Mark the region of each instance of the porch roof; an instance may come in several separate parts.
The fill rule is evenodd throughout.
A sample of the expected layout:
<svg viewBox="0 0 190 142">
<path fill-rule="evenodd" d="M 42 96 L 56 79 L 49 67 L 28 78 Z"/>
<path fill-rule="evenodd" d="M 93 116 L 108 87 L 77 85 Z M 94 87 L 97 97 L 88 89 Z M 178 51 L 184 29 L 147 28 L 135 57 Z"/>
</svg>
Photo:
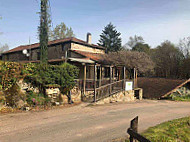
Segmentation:
<svg viewBox="0 0 190 142">
<path fill-rule="evenodd" d="M 81 55 L 85 57 L 90 59 L 91 60 L 95 62 L 102 63 L 104 64 L 105 63 L 105 59 L 103 58 L 104 54 L 100 53 L 94 53 L 82 51 L 76 50 L 71 50 L 71 51 Z"/>
<path fill-rule="evenodd" d="M 90 58 L 69 58 L 67 59 L 73 62 L 87 63 L 91 64 L 96 63 L 94 61 L 89 59 Z"/>
</svg>

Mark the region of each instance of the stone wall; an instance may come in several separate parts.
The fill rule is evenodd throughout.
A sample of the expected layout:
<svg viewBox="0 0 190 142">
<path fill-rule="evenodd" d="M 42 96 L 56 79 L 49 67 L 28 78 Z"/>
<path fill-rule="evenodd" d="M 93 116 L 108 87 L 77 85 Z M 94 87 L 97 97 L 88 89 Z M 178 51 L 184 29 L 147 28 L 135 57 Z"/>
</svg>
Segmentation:
<svg viewBox="0 0 190 142">
<path fill-rule="evenodd" d="M 136 99 L 134 95 L 134 90 L 130 90 L 132 91 L 125 91 L 119 92 L 111 96 L 97 102 L 95 103 L 98 104 L 104 104 L 116 102 L 125 102 L 134 101 Z"/>
</svg>

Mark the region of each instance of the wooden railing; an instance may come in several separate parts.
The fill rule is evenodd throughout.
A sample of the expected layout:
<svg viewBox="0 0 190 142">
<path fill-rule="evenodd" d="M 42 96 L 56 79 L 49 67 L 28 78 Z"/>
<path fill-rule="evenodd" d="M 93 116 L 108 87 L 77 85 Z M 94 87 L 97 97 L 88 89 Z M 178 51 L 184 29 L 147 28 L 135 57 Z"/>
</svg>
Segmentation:
<svg viewBox="0 0 190 142">
<path fill-rule="evenodd" d="M 85 85 L 85 87 L 87 91 L 92 90 L 94 90 L 94 86 L 95 82 L 93 79 L 87 79 Z M 110 83 L 110 80 L 108 79 L 104 79 L 100 80 L 96 80 L 96 88 L 98 88 L 105 85 Z M 76 79 L 75 82 L 77 87 L 78 87 L 82 90 L 83 89 L 84 81 L 85 80 L 80 79 Z M 112 80 L 113 83 L 115 80 Z"/>
<path fill-rule="evenodd" d="M 86 96 L 85 97 L 83 101 L 90 102 L 95 102 L 110 96 L 114 94 L 123 90 L 124 90 L 124 80 L 119 80 L 121 81 L 118 81 L 104 85 L 98 88 L 94 89 L 94 91 Z"/>
<path fill-rule="evenodd" d="M 129 140 L 131 141 L 129 142 L 136 142 L 137 139 L 139 142 L 151 142 L 151 141 L 147 139 L 143 136 L 139 134 L 138 133 L 138 116 L 136 117 L 132 120 L 131 121 L 130 128 L 128 128 L 127 132 L 130 136 Z"/>
<path fill-rule="evenodd" d="M 99 100 L 110 96 L 114 94 L 123 90 L 124 88 L 124 80 L 119 80 L 121 81 L 118 81 L 102 86 L 96 89 L 96 93 L 94 97 L 95 97 L 94 100 L 95 102 Z"/>
</svg>

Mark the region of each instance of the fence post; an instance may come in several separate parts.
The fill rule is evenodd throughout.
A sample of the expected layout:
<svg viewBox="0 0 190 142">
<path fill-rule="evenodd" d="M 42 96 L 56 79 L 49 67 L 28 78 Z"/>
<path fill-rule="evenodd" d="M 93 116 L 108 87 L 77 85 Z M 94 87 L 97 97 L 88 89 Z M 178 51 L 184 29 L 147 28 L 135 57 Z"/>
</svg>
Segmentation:
<svg viewBox="0 0 190 142">
<path fill-rule="evenodd" d="M 138 130 L 138 116 L 137 116 L 132 120 L 131 121 L 130 128 L 136 132 L 137 134 Z M 130 135 L 130 142 L 134 142 L 134 138 Z"/>
</svg>

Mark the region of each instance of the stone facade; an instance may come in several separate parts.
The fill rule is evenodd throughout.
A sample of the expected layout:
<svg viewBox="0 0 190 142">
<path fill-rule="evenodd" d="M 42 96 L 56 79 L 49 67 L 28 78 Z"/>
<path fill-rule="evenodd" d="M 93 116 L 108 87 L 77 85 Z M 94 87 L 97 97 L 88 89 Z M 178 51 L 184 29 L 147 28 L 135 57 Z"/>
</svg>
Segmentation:
<svg viewBox="0 0 190 142">
<path fill-rule="evenodd" d="M 26 91 L 32 91 L 36 93 L 39 93 L 39 89 L 35 87 L 34 87 L 29 83 L 27 83 L 22 80 L 21 80 L 17 83 L 21 89 L 21 92 L 26 93 Z"/>
<path fill-rule="evenodd" d="M 101 100 L 95 103 L 98 104 L 104 104 L 118 102 L 127 102 L 134 101 L 136 99 L 134 95 L 135 95 L 134 92 L 134 90 L 130 90 L 132 91 L 125 91 L 119 92 L 111 96 Z"/>
</svg>

